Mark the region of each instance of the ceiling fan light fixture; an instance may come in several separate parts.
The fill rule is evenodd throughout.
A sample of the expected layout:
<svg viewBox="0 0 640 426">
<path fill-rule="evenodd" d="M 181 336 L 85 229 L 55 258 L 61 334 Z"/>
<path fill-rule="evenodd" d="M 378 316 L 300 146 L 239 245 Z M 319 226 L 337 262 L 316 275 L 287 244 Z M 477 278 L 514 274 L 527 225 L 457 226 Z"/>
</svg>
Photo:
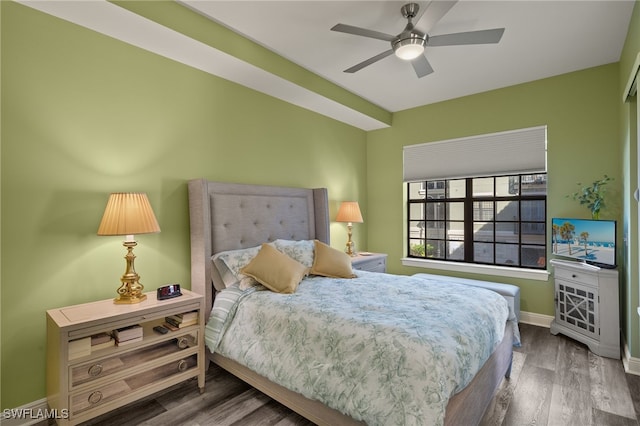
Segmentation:
<svg viewBox="0 0 640 426">
<path fill-rule="evenodd" d="M 392 42 L 392 47 L 396 56 L 403 60 L 413 60 L 424 53 L 427 36 L 415 31 L 407 34 L 406 32 L 400 35 L 397 39 Z"/>
</svg>

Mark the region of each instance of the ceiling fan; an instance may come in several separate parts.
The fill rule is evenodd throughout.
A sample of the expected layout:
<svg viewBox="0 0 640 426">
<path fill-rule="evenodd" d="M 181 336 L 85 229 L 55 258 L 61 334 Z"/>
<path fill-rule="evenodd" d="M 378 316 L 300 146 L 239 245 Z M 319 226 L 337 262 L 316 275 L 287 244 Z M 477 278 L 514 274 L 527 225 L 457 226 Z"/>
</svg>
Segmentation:
<svg viewBox="0 0 640 426">
<path fill-rule="evenodd" d="M 401 59 L 410 61 L 419 79 L 434 72 L 433 68 L 424 54 L 424 47 L 499 43 L 505 29 L 501 28 L 456 33 L 432 36 L 427 34 L 431 29 L 458 1 L 454 1 L 431 1 L 420 19 L 423 23 L 424 32 L 416 29 L 412 20 L 418 16 L 420 8 L 417 3 L 408 3 L 401 7 L 402 16 L 409 21 L 401 33 L 395 36 L 373 30 L 342 24 L 337 24 L 330 30 L 361 36 L 378 39 L 390 42 L 392 48 L 344 70 L 347 73 L 354 73 L 393 54 Z"/>
</svg>

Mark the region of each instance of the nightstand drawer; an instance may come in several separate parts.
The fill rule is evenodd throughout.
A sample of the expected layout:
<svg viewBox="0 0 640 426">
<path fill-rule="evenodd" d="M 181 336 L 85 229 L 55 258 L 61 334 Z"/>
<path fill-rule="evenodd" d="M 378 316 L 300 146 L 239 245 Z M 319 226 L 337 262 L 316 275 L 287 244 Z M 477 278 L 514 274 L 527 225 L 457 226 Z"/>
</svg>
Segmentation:
<svg viewBox="0 0 640 426">
<path fill-rule="evenodd" d="M 131 393 L 167 379 L 173 376 L 177 376 L 194 369 L 197 365 L 197 354 L 196 354 L 177 360 L 172 361 L 158 367 L 132 375 L 126 378 L 113 382 L 106 383 L 70 396 L 71 416 L 77 415 L 83 412 L 120 399 L 128 399 Z"/>
<path fill-rule="evenodd" d="M 559 268 L 555 267 L 554 270 L 554 275 L 556 279 L 562 279 L 577 282 L 584 285 L 598 286 L 598 277 L 597 275 L 584 272 L 567 269 Z"/>
<path fill-rule="evenodd" d="M 180 336 L 173 340 L 163 341 L 147 347 L 88 362 L 78 366 L 70 367 L 70 390 L 83 384 L 123 371 L 130 368 L 138 368 L 143 364 L 181 351 L 197 344 L 197 332 Z"/>
</svg>

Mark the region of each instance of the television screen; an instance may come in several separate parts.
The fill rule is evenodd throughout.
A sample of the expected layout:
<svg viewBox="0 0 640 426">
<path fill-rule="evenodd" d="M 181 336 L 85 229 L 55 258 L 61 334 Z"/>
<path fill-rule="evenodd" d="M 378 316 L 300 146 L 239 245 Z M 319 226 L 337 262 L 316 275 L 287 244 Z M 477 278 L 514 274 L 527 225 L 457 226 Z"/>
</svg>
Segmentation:
<svg viewBox="0 0 640 426">
<path fill-rule="evenodd" d="M 596 220 L 565 218 L 552 218 L 552 254 L 572 258 L 602 267 L 612 268 L 616 266 L 616 221 L 610 220 Z"/>
</svg>

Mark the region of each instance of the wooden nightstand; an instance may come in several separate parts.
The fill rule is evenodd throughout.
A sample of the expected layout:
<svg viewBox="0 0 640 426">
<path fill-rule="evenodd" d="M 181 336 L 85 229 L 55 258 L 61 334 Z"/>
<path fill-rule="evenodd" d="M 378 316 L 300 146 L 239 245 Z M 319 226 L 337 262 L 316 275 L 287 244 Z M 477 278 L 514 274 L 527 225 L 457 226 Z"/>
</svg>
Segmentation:
<svg viewBox="0 0 640 426">
<path fill-rule="evenodd" d="M 353 269 L 374 272 L 386 272 L 386 264 L 387 254 L 376 253 L 372 253 L 368 255 L 357 254 L 359 255 L 352 257 L 352 265 Z"/>
<path fill-rule="evenodd" d="M 147 299 L 141 303 L 128 305 L 113 303 L 113 299 L 55 309 L 47 311 L 47 396 L 49 407 L 69 418 L 58 419 L 59 424 L 76 424 L 132 402 L 190 378 L 197 377 L 200 391 L 204 392 L 205 378 L 204 335 L 204 297 L 183 289 L 182 296 L 166 300 L 157 300 L 155 292 L 147 293 Z M 118 329 L 136 325 L 142 326 L 142 335 L 127 344 L 91 346 L 91 339 Z M 190 313 L 194 311 L 198 322 L 163 334 L 153 330 L 154 326 L 162 325 L 168 316 Z"/>
</svg>

